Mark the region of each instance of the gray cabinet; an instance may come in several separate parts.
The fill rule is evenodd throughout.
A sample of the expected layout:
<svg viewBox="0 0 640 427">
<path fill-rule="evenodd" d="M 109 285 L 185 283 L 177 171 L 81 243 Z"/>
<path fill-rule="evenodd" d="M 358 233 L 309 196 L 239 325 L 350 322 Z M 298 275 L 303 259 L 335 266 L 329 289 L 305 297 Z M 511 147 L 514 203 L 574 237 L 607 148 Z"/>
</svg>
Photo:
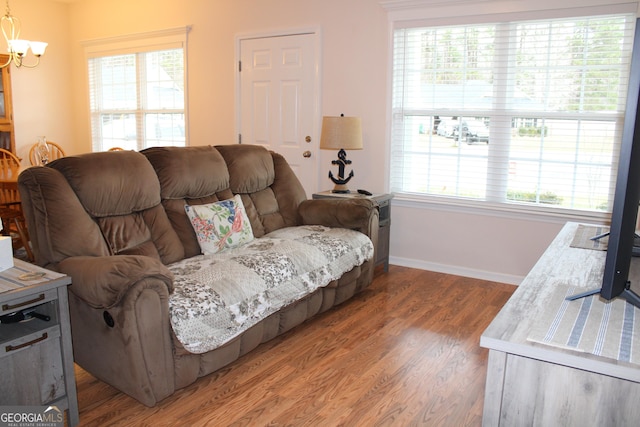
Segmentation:
<svg viewBox="0 0 640 427">
<path fill-rule="evenodd" d="M 14 260 L 15 266 L 0 272 L 0 379 L 0 406 L 55 406 L 61 411 L 67 411 L 67 418 L 69 426 L 76 426 L 79 421 L 68 308 L 67 287 L 71 282 L 68 276 L 53 272 L 19 260 Z"/>
</svg>

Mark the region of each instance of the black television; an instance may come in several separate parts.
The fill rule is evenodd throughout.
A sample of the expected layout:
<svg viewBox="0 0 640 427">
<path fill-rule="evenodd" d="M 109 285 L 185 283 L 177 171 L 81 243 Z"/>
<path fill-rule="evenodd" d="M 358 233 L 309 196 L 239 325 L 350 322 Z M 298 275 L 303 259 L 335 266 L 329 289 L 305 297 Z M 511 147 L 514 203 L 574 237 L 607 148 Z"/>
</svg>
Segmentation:
<svg viewBox="0 0 640 427">
<path fill-rule="evenodd" d="M 603 278 L 601 287 L 587 292 L 568 297 L 572 300 L 599 293 L 603 299 L 610 300 L 617 297 L 622 298 L 635 306 L 640 308 L 640 296 L 630 289 L 629 273 L 632 258 L 637 250 L 634 246 L 636 238 L 636 226 L 640 196 L 640 113 L 638 106 L 640 99 L 640 19 L 636 20 L 634 42 L 629 75 L 629 81 L 623 130 L 612 213 Z"/>
</svg>

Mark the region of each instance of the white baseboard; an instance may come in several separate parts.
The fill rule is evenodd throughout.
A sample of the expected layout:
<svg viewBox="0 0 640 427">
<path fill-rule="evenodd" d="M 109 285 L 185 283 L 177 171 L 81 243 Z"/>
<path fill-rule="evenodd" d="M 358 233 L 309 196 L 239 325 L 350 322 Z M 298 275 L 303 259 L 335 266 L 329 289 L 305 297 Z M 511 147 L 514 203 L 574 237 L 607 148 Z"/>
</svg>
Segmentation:
<svg viewBox="0 0 640 427">
<path fill-rule="evenodd" d="M 425 261 L 391 256 L 389 260 L 390 264 L 406 267 L 455 275 L 496 282 L 516 285 L 520 284 L 524 277 L 504 274 L 481 270 L 472 269 L 449 265 L 426 262 Z"/>
</svg>

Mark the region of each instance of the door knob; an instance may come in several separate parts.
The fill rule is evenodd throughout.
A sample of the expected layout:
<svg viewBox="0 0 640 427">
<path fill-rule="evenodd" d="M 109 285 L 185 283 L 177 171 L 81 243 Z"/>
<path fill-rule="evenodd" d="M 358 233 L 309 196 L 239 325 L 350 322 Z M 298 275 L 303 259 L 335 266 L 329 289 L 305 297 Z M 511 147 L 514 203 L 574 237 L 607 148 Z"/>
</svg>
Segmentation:
<svg viewBox="0 0 640 427">
<path fill-rule="evenodd" d="M 303 157 L 308 158 L 310 158 L 312 154 L 311 151 L 308 150 L 303 153 Z"/>
<path fill-rule="evenodd" d="M 310 136 L 306 136 L 305 139 L 306 142 L 309 143 L 310 143 L 312 139 L 311 138 Z"/>
</svg>

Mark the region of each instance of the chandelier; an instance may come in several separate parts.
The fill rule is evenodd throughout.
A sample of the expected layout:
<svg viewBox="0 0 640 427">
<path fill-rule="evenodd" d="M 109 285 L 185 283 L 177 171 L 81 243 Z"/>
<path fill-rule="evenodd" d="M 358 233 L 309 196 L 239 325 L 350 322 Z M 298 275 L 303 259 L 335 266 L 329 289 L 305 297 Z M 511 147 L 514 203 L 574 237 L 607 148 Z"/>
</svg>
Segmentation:
<svg viewBox="0 0 640 427">
<path fill-rule="evenodd" d="M 9 57 L 6 63 L 0 65 L 0 68 L 8 67 L 13 62 L 17 68 L 23 66 L 30 68 L 36 67 L 40 63 L 40 58 L 44 53 L 48 43 L 44 42 L 34 41 L 19 39 L 21 27 L 20 20 L 16 17 L 12 16 L 10 12 L 9 1 L 6 0 L 6 10 L 5 15 L 0 18 L 0 25 L 8 47 Z M 29 47 L 36 58 L 36 62 L 27 66 L 23 61 L 28 52 Z"/>
</svg>

